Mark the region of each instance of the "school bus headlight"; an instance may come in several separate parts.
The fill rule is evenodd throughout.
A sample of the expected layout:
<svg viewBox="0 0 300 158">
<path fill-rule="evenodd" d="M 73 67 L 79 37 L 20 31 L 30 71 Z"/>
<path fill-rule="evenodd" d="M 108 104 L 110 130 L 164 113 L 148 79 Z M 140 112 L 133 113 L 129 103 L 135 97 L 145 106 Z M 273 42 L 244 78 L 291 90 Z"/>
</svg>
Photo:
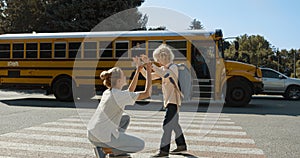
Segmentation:
<svg viewBox="0 0 300 158">
<path fill-rule="evenodd" d="M 262 82 L 262 78 L 260 77 L 254 77 L 255 79 L 261 82 Z"/>
</svg>

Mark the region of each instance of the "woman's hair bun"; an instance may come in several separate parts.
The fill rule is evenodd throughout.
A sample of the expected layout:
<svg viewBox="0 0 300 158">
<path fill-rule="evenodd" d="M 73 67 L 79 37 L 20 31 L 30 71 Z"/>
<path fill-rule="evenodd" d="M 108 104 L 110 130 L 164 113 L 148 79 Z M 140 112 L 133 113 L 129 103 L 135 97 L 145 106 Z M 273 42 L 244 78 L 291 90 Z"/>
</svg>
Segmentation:
<svg viewBox="0 0 300 158">
<path fill-rule="evenodd" d="M 110 78 L 112 73 L 107 71 L 103 71 L 102 73 L 101 71 L 100 77 L 102 80 L 106 80 Z"/>
</svg>

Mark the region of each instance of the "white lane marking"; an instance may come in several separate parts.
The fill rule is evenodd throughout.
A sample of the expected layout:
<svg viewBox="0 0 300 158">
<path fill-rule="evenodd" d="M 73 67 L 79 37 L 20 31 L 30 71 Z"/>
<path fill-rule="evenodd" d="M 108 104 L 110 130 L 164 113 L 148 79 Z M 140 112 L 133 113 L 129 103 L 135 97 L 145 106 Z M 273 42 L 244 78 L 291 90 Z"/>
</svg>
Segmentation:
<svg viewBox="0 0 300 158">
<path fill-rule="evenodd" d="M 31 128 L 26 128 L 26 130 L 43 131 L 48 132 L 46 131 L 55 132 L 68 133 L 85 134 L 87 133 L 87 130 L 77 129 L 68 128 L 64 128 L 46 127 L 29 127 Z M 212 134 L 225 135 L 229 135 L 244 136 L 248 134 L 245 132 L 232 131 L 214 130 L 202 130 L 202 129 L 193 134 Z M 135 131 L 131 131 L 131 127 L 130 126 L 127 132 L 130 134 Z M 184 132 L 187 134 L 187 133 L 191 133 L 189 130 L 188 132 Z M 149 130 L 149 132 L 152 131 L 154 130 Z M 155 129 L 154 131 L 156 131 Z"/>
<path fill-rule="evenodd" d="M 72 137 L 68 136 L 57 136 L 49 135 L 33 134 L 16 133 L 6 133 L 8 134 L 3 134 L 2 137 L 20 138 L 25 139 L 32 139 L 39 140 L 56 141 L 70 142 L 83 143 L 90 143 L 87 138 Z"/>
<path fill-rule="evenodd" d="M 181 116 L 178 118 L 185 120 L 216 120 L 225 121 L 229 121 L 231 120 L 230 118 L 226 118 L 210 117 L 200 117 L 196 116 L 192 117 Z M 135 117 L 131 116 L 132 118 L 143 119 L 157 120 L 158 119 L 160 120 L 164 118 L 164 116 L 157 116 L 141 117 Z M 92 118 L 88 116 L 70 116 L 70 118 L 77 118 L 85 120 L 90 119 Z"/>
<path fill-rule="evenodd" d="M 188 146 L 188 149 L 192 151 L 209 152 L 221 153 L 238 154 L 249 154 L 260 155 L 264 155 L 264 154 L 263 150 L 256 148 L 252 148 L 234 147 L 230 147 L 214 146 L 196 145 L 192 145 Z M 146 151 L 147 149 L 151 149 L 159 147 L 159 143 L 148 142 L 148 144 L 146 141 L 145 147 Z"/>
<path fill-rule="evenodd" d="M 189 130 L 193 130 L 191 131 L 195 130 L 210 129 L 229 129 L 240 130 L 243 128 L 239 126 L 230 126 L 214 125 L 210 125 L 203 124 L 199 125 L 194 125 L 192 126 L 199 127 L 199 129 L 186 129 Z M 131 122 L 130 125 L 131 126 L 127 129 L 135 129 L 139 130 L 141 129 L 150 130 L 154 128 L 155 129 L 154 127 L 146 127 L 140 123 L 135 123 Z M 149 125 L 162 125 L 162 123 L 158 123 L 156 124 L 148 124 Z M 186 125 L 182 126 L 181 124 L 182 128 L 189 127 L 189 125 Z M 147 124 L 147 123 L 141 123 L 143 124 Z"/>
<path fill-rule="evenodd" d="M 184 128 L 190 127 L 202 129 L 200 128 L 206 128 L 210 127 L 211 129 L 211 127 L 221 129 L 237 129 L 239 130 L 243 128 L 239 126 L 226 125 L 222 125 L 208 124 L 194 124 L 190 122 L 188 123 L 181 123 L 181 126 Z M 137 125 L 141 126 L 146 125 L 144 126 L 151 125 L 162 126 L 162 121 L 160 122 L 141 122 L 131 121 L 130 124 L 132 125 L 139 126 Z"/>
<path fill-rule="evenodd" d="M 204 124 L 196 125 L 190 124 L 192 125 L 187 125 L 183 126 L 183 128 L 187 126 L 188 127 L 199 127 L 199 131 L 201 129 L 213 129 L 211 128 L 218 129 L 233 129 L 240 130 L 243 128 L 239 126 L 232 126 L 222 125 Z M 46 125 L 63 126 L 80 127 L 86 127 L 83 123 L 77 124 L 79 123 L 74 123 L 56 122 L 48 122 L 50 123 L 45 123 L 42 125 Z M 131 128 L 138 129 L 151 129 L 154 127 L 148 127 L 142 126 L 136 127 L 142 123 L 136 122 L 131 122 L 130 125 L 134 127 Z M 151 125 L 161 125 L 163 124 L 158 122 L 156 123 L 151 123 L 143 122 L 142 124 Z"/>
<path fill-rule="evenodd" d="M 36 152 L 46 152 L 64 154 L 70 154 L 85 155 L 94 156 L 94 153 L 92 149 L 88 149 L 72 147 L 57 146 L 41 145 L 32 144 L 20 143 L 16 143 L 10 142 L 0 141 L 0 148 L 8 149 L 23 150 L 31 151 Z"/>
<path fill-rule="evenodd" d="M 235 122 L 229 121 L 220 121 L 204 120 L 193 120 L 181 119 L 180 117 L 180 123 L 190 123 L 192 122 L 194 124 L 199 124 L 203 123 L 208 124 L 224 124 L 231 125 L 235 124 Z M 80 123 L 84 122 L 85 123 L 89 121 L 89 119 L 82 119 L 70 118 L 66 118 L 64 119 L 60 119 L 57 121 L 62 122 L 79 122 L 77 123 L 82 122 Z M 162 122 L 162 118 L 152 119 L 147 119 L 131 118 L 131 122 L 137 122 L 142 121 L 142 122 L 147 121 L 156 122 L 154 121 L 161 122 Z"/>
<path fill-rule="evenodd" d="M 44 131 L 49 132 L 47 131 L 54 132 L 69 133 L 84 134 L 88 133 L 87 132 L 87 130 L 79 129 L 62 128 L 49 127 L 29 127 L 31 128 L 26 128 L 26 130 L 42 131 Z"/>
<path fill-rule="evenodd" d="M 253 139 L 243 138 L 230 138 L 218 137 L 200 136 L 186 136 L 185 139 L 191 141 L 201 141 L 210 142 L 227 143 L 238 143 L 251 144 L 255 144 L 254 140 Z M 158 134 L 143 132 L 144 133 L 136 132 L 129 132 L 128 134 L 143 138 L 147 139 L 148 138 L 159 138 L 163 135 L 162 134 Z M 171 140 L 174 140 L 176 136 L 172 135 L 173 139 Z"/>
<path fill-rule="evenodd" d="M 77 124 L 79 123 L 71 123 L 57 122 L 48 122 L 50 123 L 45 123 L 41 125 L 50 125 L 61 126 L 65 126 L 80 127 L 87 127 L 82 123 Z"/>
</svg>

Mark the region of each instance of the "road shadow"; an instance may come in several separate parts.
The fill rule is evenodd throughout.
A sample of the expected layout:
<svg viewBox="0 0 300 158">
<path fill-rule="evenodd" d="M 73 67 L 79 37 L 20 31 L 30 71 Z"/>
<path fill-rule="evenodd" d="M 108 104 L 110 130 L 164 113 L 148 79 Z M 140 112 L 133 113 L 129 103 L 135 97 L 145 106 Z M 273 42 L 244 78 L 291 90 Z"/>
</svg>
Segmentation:
<svg viewBox="0 0 300 158">
<path fill-rule="evenodd" d="M 174 155 L 181 156 L 187 158 L 198 158 L 198 157 L 190 153 L 179 153 L 175 154 L 171 154 Z"/>
<path fill-rule="evenodd" d="M 9 106 L 20 106 L 37 107 L 41 107 L 60 108 L 97 108 L 99 101 L 100 100 L 94 99 L 93 99 L 85 101 L 67 102 L 63 102 L 55 100 L 57 99 L 41 98 L 21 98 L 23 99 L 19 99 L 1 100 L 0 102 L 1 102 Z"/>
<path fill-rule="evenodd" d="M 255 97 L 251 100 L 250 104 L 246 106 L 238 107 L 223 106 L 223 104 L 219 104 L 206 102 L 194 103 L 183 103 L 179 110 L 182 112 L 192 112 L 215 113 L 242 114 L 272 115 L 279 115 L 300 116 L 300 101 L 294 101 L 286 100 L 282 98 L 278 97 L 268 97 Z M 1 100 L 1 102 L 9 106 L 24 106 L 39 107 L 62 108 L 81 108 L 96 109 L 99 103 L 100 99 L 91 99 L 86 101 L 66 102 L 62 102 L 58 101 L 54 98 L 22 98 L 20 99 Z M 137 101 L 135 106 L 126 106 L 125 109 L 128 110 L 156 111 L 166 111 L 163 107 L 163 103 L 155 101 Z"/>
<path fill-rule="evenodd" d="M 300 114 L 300 101 L 298 100 L 295 101 L 291 100 L 287 100 L 280 96 L 255 96 L 248 105 L 244 106 L 238 107 L 223 106 L 222 111 L 222 113 L 235 114 L 246 114 L 267 115 L 282 115 L 295 116 L 299 116 Z M 199 105 L 198 108 L 198 112 L 206 112 L 208 108 L 204 105 Z"/>
</svg>

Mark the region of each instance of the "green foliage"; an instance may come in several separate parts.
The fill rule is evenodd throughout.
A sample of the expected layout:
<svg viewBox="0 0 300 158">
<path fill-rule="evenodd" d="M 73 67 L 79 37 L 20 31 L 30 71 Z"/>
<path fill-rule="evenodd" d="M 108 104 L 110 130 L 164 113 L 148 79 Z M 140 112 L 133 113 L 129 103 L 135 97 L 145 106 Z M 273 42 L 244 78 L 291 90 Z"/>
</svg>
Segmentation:
<svg viewBox="0 0 300 158">
<path fill-rule="evenodd" d="M 41 22 L 41 18 L 43 14 L 44 4 L 42 1 L 30 0 L 25 1 L 23 0 L 2 0 L 1 3 L 1 15 L 0 24 L 1 32 L 31 32 L 35 26 Z"/>
<path fill-rule="evenodd" d="M 233 42 L 231 44 L 228 49 L 225 50 L 225 56 L 230 59 L 235 60 L 243 61 L 244 62 L 249 59 L 249 63 L 260 66 L 264 66 L 266 64 L 267 60 L 270 56 L 274 55 L 274 53 L 270 47 L 270 43 L 263 37 L 259 35 L 253 35 L 249 36 L 246 34 L 241 36 L 236 38 L 236 41 L 240 42 L 239 43 L 239 51 L 240 52 L 236 53 Z"/>
<path fill-rule="evenodd" d="M 39 32 L 66 32 L 89 31 L 105 19 L 113 15 L 116 21 L 113 23 L 104 23 L 106 24 L 110 24 L 110 27 L 104 28 L 104 30 L 129 30 L 147 26 L 146 25 L 147 21 L 147 16 L 140 13 L 136 8 L 136 7 L 140 6 L 143 0 L 70 0 L 54 0 L 56 1 L 48 0 L 1 0 L 0 13 L 0 27 L 4 33 L 13 32 L 30 32 L 34 31 Z M 118 18 L 114 14 L 121 12 L 123 11 Z"/>
<path fill-rule="evenodd" d="M 300 70 L 300 60 L 297 60 L 296 63 L 296 68 L 299 68 Z"/>
<path fill-rule="evenodd" d="M 195 19 L 193 19 L 193 22 L 192 20 L 190 27 L 189 25 L 190 28 L 188 29 L 193 30 L 199 30 L 204 29 L 204 27 L 199 20 Z"/>
<path fill-rule="evenodd" d="M 150 28 L 147 30 L 152 31 L 165 30 L 166 30 L 166 27 L 164 26 L 160 26 L 155 28 Z"/>
<path fill-rule="evenodd" d="M 234 48 L 234 41 L 230 42 L 230 46 L 225 50 L 225 55 L 226 59 L 235 60 L 243 62 L 247 62 L 246 59 L 248 55 L 250 59 L 250 64 L 252 64 L 256 65 L 260 67 L 268 67 L 273 69 L 278 70 L 283 73 L 286 73 L 286 71 L 292 71 L 293 73 L 294 67 L 294 55 L 297 62 L 296 65 L 297 68 L 300 68 L 300 50 L 292 49 L 288 51 L 288 50 L 284 49 L 280 50 L 275 48 L 274 45 L 271 49 L 271 44 L 261 36 L 259 35 L 255 35 L 249 36 L 247 34 L 240 36 L 234 40 L 239 42 L 239 52 L 236 52 Z"/>
</svg>

